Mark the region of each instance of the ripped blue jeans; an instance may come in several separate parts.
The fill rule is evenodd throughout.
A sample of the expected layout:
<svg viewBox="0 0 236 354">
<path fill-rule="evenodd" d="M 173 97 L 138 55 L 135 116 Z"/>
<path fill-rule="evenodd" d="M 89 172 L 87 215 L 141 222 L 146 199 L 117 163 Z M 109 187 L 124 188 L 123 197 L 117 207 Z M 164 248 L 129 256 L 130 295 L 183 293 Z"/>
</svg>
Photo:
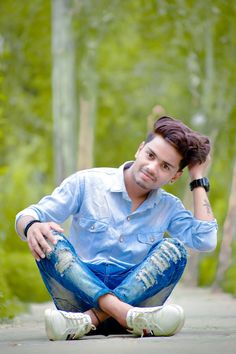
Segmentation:
<svg viewBox="0 0 236 354">
<path fill-rule="evenodd" d="M 105 272 L 109 265 L 90 266 L 81 261 L 71 244 L 63 234 L 54 233 L 58 241 L 56 245 L 50 245 L 53 249 L 45 258 L 37 262 L 42 278 L 53 300 L 56 307 L 61 310 L 73 312 L 83 312 L 93 307 L 99 308 L 98 301 L 100 296 L 110 293 L 113 294 L 122 301 L 134 306 L 155 306 L 162 305 L 167 299 L 182 275 L 186 265 L 187 259 L 187 253 L 182 243 L 178 239 L 165 238 L 153 247 L 142 263 L 124 272 L 119 271 L 118 273 L 108 276 L 109 272 Z"/>
</svg>

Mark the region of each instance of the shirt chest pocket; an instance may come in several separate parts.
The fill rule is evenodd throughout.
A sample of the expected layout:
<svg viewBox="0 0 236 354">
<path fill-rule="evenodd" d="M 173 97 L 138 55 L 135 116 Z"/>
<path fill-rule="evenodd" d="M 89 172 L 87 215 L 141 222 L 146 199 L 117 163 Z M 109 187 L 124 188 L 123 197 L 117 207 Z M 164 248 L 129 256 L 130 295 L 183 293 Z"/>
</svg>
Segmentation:
<svg viewBox="0 0 236 354">
<path fill-rule="evenodd" d="M 152 245 L 160 241 L 163 237 L 163 233 L 161 232 L 152 232 L 154 233 L 148 232 L 150 233 L 139 233 L 137 236 L 138 241 L 141 243 L 145 244 Z"/>
<path fill-rule="evenodd" d="M 101 232 L 105 232 L 108 228 L 108 224 L 102 221 L 95 220 L 93 219 L 81 218 L 80 217 L 79 222 L 80 227 L 92 233 Z"/>
</svg>

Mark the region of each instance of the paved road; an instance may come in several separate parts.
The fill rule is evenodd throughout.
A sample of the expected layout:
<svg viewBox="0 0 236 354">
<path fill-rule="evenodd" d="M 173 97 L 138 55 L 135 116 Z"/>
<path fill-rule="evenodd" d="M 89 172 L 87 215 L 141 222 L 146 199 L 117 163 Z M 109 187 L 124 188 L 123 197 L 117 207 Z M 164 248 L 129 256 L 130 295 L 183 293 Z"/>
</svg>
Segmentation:
<svg viewBox="0 0 236 354">
<path fill-rule="evenodd" d="M 227 354 L 236 353 L 236 300 L 226 294 L 218 293 L 213 293 L 208 289 L 190 288 L 178 287 L 175 291 L 170 301 L 180 304 L 184 307 L 186 315 L 186 322 L 184 327 L 180 333 L 171 337 L 139 338 L 133 337 L 129 335 L 125 336 L 95 336 L 85 337 L 77 341 L 69 341 L 51 342 L 47 340 L 44 329 L 43 318 L 43 313 L 45 306 L 52 306 L 51 304 L 37 305 L 32 305 L 30 313 L 16 318 L 13 323 L 0 325 L 0 353 L 8 354 L 12 353 L 17 354 L 35 354 L 64 353 L 69 354 L 73 353 L 80 354 L 103 354 L 107 353 L 116 354 L 136 353 L 137 354 L 165 354 L 181 354 L 185 353 L 190 354 Z"/>
</svg>

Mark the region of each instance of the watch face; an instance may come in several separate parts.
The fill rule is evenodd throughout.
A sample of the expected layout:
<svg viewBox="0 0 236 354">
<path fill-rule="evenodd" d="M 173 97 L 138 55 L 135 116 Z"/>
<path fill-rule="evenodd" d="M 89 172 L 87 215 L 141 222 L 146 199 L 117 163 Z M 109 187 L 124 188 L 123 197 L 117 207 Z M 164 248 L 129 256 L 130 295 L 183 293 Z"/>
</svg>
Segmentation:
<svg viewBox="0 0 236 354">
<path fill-rule="evenodd" d="M 210 187 L 209 181 L 205 176 L 202 180 L 203 184 L 202 186 L 204 187 L 207 192 L 209 191 Z"/>
</svg>

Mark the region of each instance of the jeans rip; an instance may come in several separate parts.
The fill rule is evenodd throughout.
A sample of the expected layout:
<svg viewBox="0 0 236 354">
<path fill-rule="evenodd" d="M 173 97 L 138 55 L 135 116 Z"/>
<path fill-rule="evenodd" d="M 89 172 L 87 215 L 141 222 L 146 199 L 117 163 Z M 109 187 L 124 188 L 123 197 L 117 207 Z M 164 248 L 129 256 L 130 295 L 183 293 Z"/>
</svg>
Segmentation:
<svg viewBox="0 0 236 354">
<path fill-rule="evenodd" d="M 163 276 L 163 273 L 171 267 L 171 263 L 177 264 L 181 259 L 186 257 L 186 252 L 184 247 L 180 242 L 173 239 L 164 239 L 160 244 L 160 246 L 155 249 L 147 259 L 139 270 L 136 275 L 136 280 L 143 282 L 144 289 L 148 289 L 157 283 L 158 276 Z"/>
</svg>

